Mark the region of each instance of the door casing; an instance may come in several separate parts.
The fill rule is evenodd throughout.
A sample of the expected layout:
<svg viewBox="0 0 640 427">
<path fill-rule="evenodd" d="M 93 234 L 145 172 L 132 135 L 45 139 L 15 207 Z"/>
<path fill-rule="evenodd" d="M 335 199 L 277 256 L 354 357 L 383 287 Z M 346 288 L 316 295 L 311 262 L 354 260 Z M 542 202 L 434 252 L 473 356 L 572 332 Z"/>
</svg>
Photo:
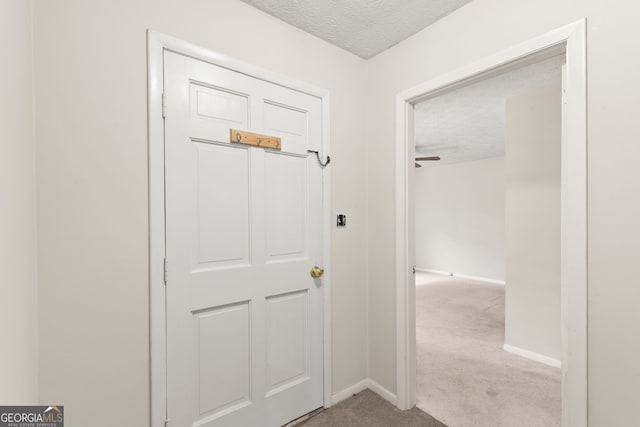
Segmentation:
<svg viewBox="0 0 640 427">
<path fill-rule="evenodd" d="M 565 102 L 561 151 L 561 270 L 562 386 L 562 427 L 584 427 L 588 425 L 587 360 L 587 99 L 586 72 L 586 20 L 583 19 L 547 33 L 399 93 L 396 97 L 396 351 L 397 407 L 408 410 L 416 404 L 415 286 L 412 271 L 415 259 L 413 191 L 414 185 L 414 154 L 413 125 L 414 105 L 424 100 L 526 64 L 564 53 L 566 59 Z"/>
<path fill-rule="evenodd" d="M 163 89 L 164 83 L 164 51 L 171 51 L 318 97 L 322 100 L 322 159 L 330 155 L 330 96 L 328 91 L 302 82 L 296 81 L 262 68 L 248 64 L 170 36 L 149 29 L 147 33 L 148 119 L 149 252 L 149 311 L 150 335 L 150 427 L 164 427 L 167 415 L 166 364 L 166 289 L 164 281 L 165 265 L 165 220 L 164 127 Z M 331 199 L 331 172 L 329 167 L 323 170 L 323 251 L 325 272 L 323 278 L 323 371 L 324 407 L 332 405 L 331 290 L 331 229 L 330 225 Z"/>
</svg>

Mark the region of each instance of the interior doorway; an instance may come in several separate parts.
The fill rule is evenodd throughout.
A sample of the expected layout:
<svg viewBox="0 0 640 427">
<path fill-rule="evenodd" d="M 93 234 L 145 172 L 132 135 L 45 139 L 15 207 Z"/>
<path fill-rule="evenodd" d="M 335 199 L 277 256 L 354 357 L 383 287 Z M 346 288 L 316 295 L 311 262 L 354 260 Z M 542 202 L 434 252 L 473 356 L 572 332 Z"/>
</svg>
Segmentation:
<svg viewBox="0 0 640 427">
<path fill-rule="evenodd" d="M 496 75 L 561 54 L 566 57 L 567 71 L 564 83 L 566 103 L 562 126 L 561 159 L 561 239 L 562 245 L 561 256 L 562 406 L 562 425 L 587 425 L 586 338 L 586 101 L 585 23 L 580 21 L 531 40 L 456 71 L 424 83 L 397 95 L 397 131 L 396 140 L 397 154 L 396 255 L 397 377 L 398 407 L 411 408 L 416 402 L 415 288 L 412 271 L 415 265 L 415 221 L 412 195 L 415 187 L 414 162 L 414 121 L 415 105 L 424 100 Z"/>
<path fill-rule="evenodd" d="M 560 164 L 563 54 L 474 83 L 415 105 L 416 168 L 415 172 L 416 302 L 417 406 L 448 425 L 470 425 L 499 427 L 517 425 L 559 426 L 561 394 L 560 280 Z"/>
</svg>

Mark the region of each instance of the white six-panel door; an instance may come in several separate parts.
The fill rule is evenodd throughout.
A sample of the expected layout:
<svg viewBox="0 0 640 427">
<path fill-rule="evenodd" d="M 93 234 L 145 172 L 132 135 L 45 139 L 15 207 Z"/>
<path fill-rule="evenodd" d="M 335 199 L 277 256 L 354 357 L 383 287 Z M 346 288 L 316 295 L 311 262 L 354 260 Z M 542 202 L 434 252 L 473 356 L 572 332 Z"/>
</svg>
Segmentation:
<svg viewBox="0 0 640 427">
<path fill-rule="evenodd" d="M 166 252 L 168 263 L 167 306 L 167 411 L 171 426 L 279 426 L 323 405 L 323 304 L 322 279 L 313 279 L 309 273 L 311 266 L 323 266 L 322 170 L 308 149 L 321 151 L 321 99 L 169 51 L 165 55 L 165 83 L 166 109 L 165 130 Z M 282 150 L 263 149 L 228 142 L 230 128 L 282 137 Z"/>
</svg>

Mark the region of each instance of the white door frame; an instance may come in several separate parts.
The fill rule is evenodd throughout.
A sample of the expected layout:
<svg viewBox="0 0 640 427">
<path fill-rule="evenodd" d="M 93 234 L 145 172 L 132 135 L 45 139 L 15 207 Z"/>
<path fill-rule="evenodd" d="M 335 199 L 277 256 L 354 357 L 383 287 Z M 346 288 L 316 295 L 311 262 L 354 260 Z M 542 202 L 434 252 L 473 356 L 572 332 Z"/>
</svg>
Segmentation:
<svg viewBox="0 0 640 427">
<path fill-rule="evenodd" d="M 418 102 L 518 66 L 564 52 L 566 56 L 566 110 L 561 147 L 561 269 L 562 387 L 562 427 L 587 427 L 587 176 L 587 97 L 586 74 L 586 21 L 583 19 L 416 86 L 400 93 L 396 98 L 396 268 L 397 404 L 401 409 L 410 409 L 416 402 L 415 289 L 412 272 L 415 255 L 411 245 L 414 240 L 414 229 L 411 192 L 414 187 L 414 154 L 413 125 L 414 105 Z"/>
<path fill-rule="evenodd" d="M 164 34 L 149 30 L 147 34 L 148 108 L 149 227 L 149 290 L 150 334 L 150 426 L 155 427 L 164 427 L 167 414 L 166 365 L 166 297 L 164 279 L 165 239 L 164 154 L 164 121 L 163 117 L 164 51 L 170 51 L 194 58 L 317 97 L 322 100 L 322 157 L 330 155 L 330 96 L 328 91 L 311 85 L 293 80 L 259 67 L 248 64 Z M 331 295 L 330 186 L 331 182 L 330 167 L 323 170 L 323 230 L 324 246 L 323 307 L 324 407 L 332 405 Z"/>
</svg>

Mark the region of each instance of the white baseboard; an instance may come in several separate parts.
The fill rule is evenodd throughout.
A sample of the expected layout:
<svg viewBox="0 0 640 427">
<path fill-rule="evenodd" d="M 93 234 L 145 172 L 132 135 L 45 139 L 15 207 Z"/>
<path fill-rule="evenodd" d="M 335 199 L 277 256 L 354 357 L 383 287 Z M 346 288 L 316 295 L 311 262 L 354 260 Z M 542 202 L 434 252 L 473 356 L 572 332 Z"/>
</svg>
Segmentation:
<svg viewBox="0 0 640 427">
<path fill-rule="evenodd" d="M 542 355 L 534 352 L 517 347 L 506 344 L 504 344 L 503 349 L 508 352 L 548 365 L 557 368 L 561 368 L 561 360 Z"/>
<path fill-rule="evenodd" d="M 369 378 L 369 384 L 368 388 L 385 399 L 386 400 L 395 406 L 397 405 L 397 396 L 376 382 Z"/>
<path fill-rule="evenodd" d="M 452 274 L 449 272 L 443 271 L 430 269 L 415 267 L 415 270 L 420 272 L 424 272 L 442 275 L 450 276 Z"/>
<path fill-rule="evenodd" d="M 476 276 L 459 274 L 455 273 L 452 276 L 466 279 L 473 280 L 481 281 L 494 284 L 503 285 L 503 286 L 507 283 L 503 280 L 493 279 Z"/>
<path fill-rule="evenodd" d="M 332 406 L 342 401 L 347 399 L 360 392 L 367 388 L 368 388 L 368 384 L 369 380 L 368 378 L 360 381 L 356 383 L 351 385 L 340 391 L 334 392 L 332 395 Z"/>
<path fill-rule="evenodd" d="M 457 273 L 443 271 L 430 269 L 420 268 L 416 267 L 415 269 L 416 271 L 425 272 L 436 274 L 461 278 L 465 279 L 481 281 L 494 284 L 505 285 L 505 281 L 503 280 L 494 279 L 477 276 L 461 274 Z"/>
<path fill-rule="evenodd" d="M 397 402 L 397 396 L 369 378 L 366 378 L 341 390 L 332 394 L 332 406 L 368 388 L 395 406 Z"/>
</svg>

